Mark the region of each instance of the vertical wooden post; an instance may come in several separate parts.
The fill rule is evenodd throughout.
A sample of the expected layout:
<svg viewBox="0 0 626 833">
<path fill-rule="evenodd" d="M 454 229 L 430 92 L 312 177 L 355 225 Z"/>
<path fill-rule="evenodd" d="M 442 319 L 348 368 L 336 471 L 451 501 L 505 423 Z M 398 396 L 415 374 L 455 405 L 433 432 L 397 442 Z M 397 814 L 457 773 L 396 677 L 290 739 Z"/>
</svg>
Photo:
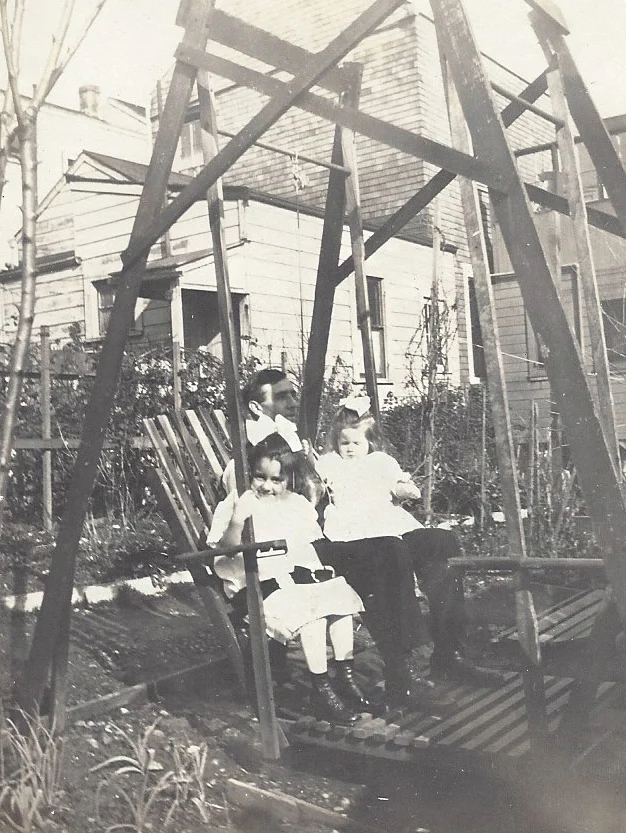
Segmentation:
<svg viewBox="0 0 626 833">
<path fill-rule="evenodd" d="M 182 407 L 182 386 L 180 372 L 181 374 L 181 344 L 177 341 L 172 341 L 172 365 L 173 391 L 174 411 L 180 411 Z"/>
<path fill-rule="evenodd" d="M 487 489 L 486 485 L 487 455 L 486 441 L 487 431 L 487 384 L 484 380 L 481 387 L 481 401 L 482 405 L 481 416 L 481 469 L 480 492 L 480 528 L 482 532 L 485 528 L 487 513 L 490 509 L 487 504 Z"/>
<path fill-rule="evenodd" d="M 427 526 L 432 522 L 432 499 L 434 472 L 434 441 L 435 419 L 437 396 L 437 366 L 439 361 L 440 337 L 439 295 L 439 280 L 441 245 L 440 214 L 440 201 L 436 198 L 433 208 L 432 231 L 432 268 L 430 302 L 430 314 L 428 320 L 427 364 L 427 387 L 425 407 L 424 455 L 425 475 L 423 493 L 423 500 Z"/>
<path fill-rule="evenodd" d="M 324 380 L 328 343 L 336 285 L 336 273 L 339 259 L 343 228 L 346 197 L 345 182 L 346 174 L 336 169 L 331 169 L 329 176 L 311 322 L 307 353 L 302 384 L 299 419 L 299 435 L 315 442 L 321 397 Z M 358 104 L 361 70 L 357 65 L 352 65 L 347 76 L 351 80 L 346 91 L 340 97 L 340 103 L 355 108 Z M 331 160 L 336 165 L 344 164 L 341 135 L 344 129 L 336 125 Z"/>
<path fill-rule="evenodd" d="M 437 31 L 442 39 L 478 158 L 500 170 L 508 182 L 503 191 L 491 190 L 493 211 L 501 230 L 532 326 L 548 349 L 545 365 L 563 421 L 586 503 L 594 523 L 594 530 L 622 618 L 626 620 L 626 506 L 586 376 L 581 354 L 564 311 L 535 226 L 528 197 L 505 133 L 485 68 L 460 0 L 431 0 Z M 617 188 L 626 205 L 626 183 Z M 623 169 L 619 180 L 626 180 Z"/>
<path fill-rule="evenodd" d="M 226 389 L 226 395 L 235 468 L 237 489 L 240 494 L 249 488 L 249 474 L 247 469 L 245 419 L 240 393 L 241 389 L 235 339 L 235 326 L 227 260 L 221 179 L 207 193 L 208 213 L 213 245 Z M 278 759 L 284 740 L 276 718 L 270 664 L 256 554 L 251 552 L 244 555 L 246 576 L 247 598 L 254 677 L 264 758 Z M 200 71 L 197 78 L 202 146 L 205 165 L 218 153 L 217 126 L 208 73 Z M 254 533 L 251 521 L 247 521 L 244 531 L 244 542 L 254 541 Z"/>
<path fill-rule="evenodd" d="M 578 158 L 569 119 L 569 113 L 558 66 L 558 59 L 553 53 L 542 29 L 535 16 L 531 15 L 532 22 L 550 68 L 547 76 L 549 93 L 553 112 L 563 123 L 563 127 L 557 129 L 557 140 L 562 166 L 565 173 L 565 196 L 568 200 L 578 260 L 578 276 L 583 286 L 592 356 L 596 379 L 600 415 L 619 478 L 621 473 L 613 397 L 611 388 L 610 371 L 605 339 L 601 304 L 587 220 L 587 213 Z"/>
<path fill-rule="evenodd" d="M 42 439 L 46 440 L 51 438 L 51 363 L 49 330 L 48 326 L 42 326 L 40 332 L 41 360 L 41 372 L 40 401 L 42 424 Z M 52 450 L 44 448 L 42 459 L 43 514 L 43 529 L 49 532 L 52 528 Z"/>
<path fill-rule="evenodd" d="M 354 266 L 357 319 L 361 337 L 363 353 L 366 391 L 370 399 L 372 413 L 378 422 L 380 418 L 375 358 L 374 354 L 365 263 L 365 252 L 359 190 L 355 140 L 353 132 L 345 130 L 342 133 L 342 145 L 344 161 L 351 173 L 345 178 L 346 200 L 346 213 L 350 234 Z"/>
<path fill-rule="evenodd" d="M 502 493 L 502 499 L 510 552 L 513 557 L 524 559 L 527 555 L 520 505 L 515 452 L 513 441 L 505 378 L 500 347 L 496 310 L 477 187 L 471 180 L 459 178 L 462 205 L 472 267 L 484 349 L 485 365 L 494 430 Z M 526 571 L 519 571 L 516 577 L 515 601 L 518 639 L 522 654 L 528 723 L 532 742 L 539 744 L 546 730 L 544 686 L 537 620 L 533 600 L 527 582 Z M 438 29 L 443 75 L 447 99 L 453 147 L 468 153 L 472 151 L 463 113 L 456 88 L 448 74 L 441 34 Z"/>
<path fill-rule="evenodd" d="M 65 615 L 71 605 L 76 555 L 109 419 L 129 330 L 133 322 L 134 308 L 144 274 L 148 251 L 142 248 L 142 252 L 121 274 L 109 323 L 98 365 L 92 395 L 86 410 L 81 440 L 68 492 L 40 612 L 37 618 L 30 652 L 22 679 L 17 682 L 15 691 L 16 705 L 29 712 L 36 711 L 39 706 Z M 196 72 L 186 64 L 177 61 L 168 92 L 164 114 L 160 124 L 132 232 L 129 246 L 134 246 L 159 216 Z M 215 0 L 192 0 L 185 17 L 184 45 L 204 50 L 208 41 L 210 16 Z"/>
<path fill-rule="evenodd" d="M 529 538 L 531 545 L 534 543 L 536 535 L 536 525 L 535 510 L 538 504 L 537 461 L 537 403 L 533 400 L 531 404 L 528 437 L 528 512 L 529 521 L 528 524 Z"/>
</svg>

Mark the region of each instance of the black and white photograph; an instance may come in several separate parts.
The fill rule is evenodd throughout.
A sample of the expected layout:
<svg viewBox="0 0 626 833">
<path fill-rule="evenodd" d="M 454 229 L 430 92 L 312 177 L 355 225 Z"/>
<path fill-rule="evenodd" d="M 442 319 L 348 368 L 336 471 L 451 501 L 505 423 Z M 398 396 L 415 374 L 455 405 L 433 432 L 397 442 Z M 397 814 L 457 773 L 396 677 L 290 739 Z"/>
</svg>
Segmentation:
<svg viewBox="0 0 626 833">
<path fill-rule="evenodd" d="M 626 0 L 0 0 L 0 833 L 624 833 L 626 819 Z"/>
</svg>

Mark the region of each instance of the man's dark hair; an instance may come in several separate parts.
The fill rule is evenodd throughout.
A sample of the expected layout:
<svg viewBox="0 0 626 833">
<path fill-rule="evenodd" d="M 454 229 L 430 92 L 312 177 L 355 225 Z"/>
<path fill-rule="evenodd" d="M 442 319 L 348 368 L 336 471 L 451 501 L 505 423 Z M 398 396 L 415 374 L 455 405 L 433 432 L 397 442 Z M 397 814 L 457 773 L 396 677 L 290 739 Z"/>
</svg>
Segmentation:
<svg viewBox="0 0 626 833">
<path fill-rule="evenodd" d="M 262 388 L 267 385 L 273 385 L 286 379 L 286 375 L 282 370 L 273 368 L 266 368 L 255 373 L 244 387 L 242 392 L 243 404 L 247 407 L 251 401 L 262 403 L 263 399 Z"/>
</svg>

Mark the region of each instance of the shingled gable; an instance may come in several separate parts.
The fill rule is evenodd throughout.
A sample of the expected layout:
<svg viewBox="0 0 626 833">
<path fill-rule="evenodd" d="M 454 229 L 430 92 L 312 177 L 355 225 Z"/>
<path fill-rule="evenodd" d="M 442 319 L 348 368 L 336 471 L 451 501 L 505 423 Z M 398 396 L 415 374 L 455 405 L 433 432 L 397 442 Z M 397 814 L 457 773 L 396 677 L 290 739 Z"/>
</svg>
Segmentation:
<svg viewBox="0 0 626 833">
<path fill-rule="evenodd" d="M 427 14 L 417 13 L 413 2 L 407 2 L 346 58 L 363 66 L 360 107 L 364 112 L 439 141 L 450 143 L 448 124 L 434 26 Z M 219 11 L 315 53 L 321 49 L 368 6 L 367 0 L 336 0 L 329 15 L 327 4 L 295 0 L 224 0 L 219 5 Z M 367 227 L 377 228 L 437 172 L 431 165 L 359 135 L 357 146 L 363 218 Z M 296 204 L 296 189 L 291 159 L 253 147 L 224 175 L 225 184 L 246 186 Z M 292 107 L 264 136 L 263 141 L 321 159 L 330 160 L 334 125 Z M 236 133 L 267 100 L 255 92 L 215 78 L 219 128 Z M 465 247 L 465 235 L 457 188 L 453 183 L 440 198 L 445 241 L 449 248 Z M 299 207 L 323 208 L 329 172 L 310 164 L 299 162 L 309 184 L 297 194 Z M 510 131 L 513 148 L 551 139 L 552 130 L 533 114 L 524 114 Z M 427 208 L 402 230 L 399 236 L 421 243 L 430 243 L 430 216 Z M 487 67 L 493 78 L 517 93 L 527 82 L 491 60 Z M 542 170 L 549 168 L 549 162 L 539 157 L 524 160 L 528 177 L 534 181 Z M 234 60 L 269 73 L 273 68 L 238 53 Z M 225 47 L 211 41 L 209 51 L 225 55 Z M 159 118 L 154 104 L 152 110 L 153 121 Z M 278 73 L 278 77 L 288 78 L 288 73 Z"/>
</svg>

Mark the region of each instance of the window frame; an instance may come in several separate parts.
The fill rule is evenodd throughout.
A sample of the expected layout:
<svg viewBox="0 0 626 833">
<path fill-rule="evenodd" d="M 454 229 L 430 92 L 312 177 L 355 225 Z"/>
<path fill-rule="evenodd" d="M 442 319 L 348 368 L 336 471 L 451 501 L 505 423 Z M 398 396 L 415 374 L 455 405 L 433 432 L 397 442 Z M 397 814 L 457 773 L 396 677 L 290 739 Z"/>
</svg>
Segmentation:
<svg viewBox="0 0 626 833">
<path fill-rule="evenodd" d="M 618 369 L 623 371 L 626 366 L 626 295 L 601 299 L 602 320 L 607 356 L 610 369 Z M 609 321 L 613 318 L 622 329 L 620 342 L 624 347 L 624 351 L 616 355 L 615 348 L 612 344 L 613 339 L 608 335 L 612 332 L 611 328 L 607 327 L 607 318 Z M 608 312 L 606 306 L 608 304 L 619 304 L 621 308 L 621 320 Z M 614 326 L 613 330 L 617 331 L 617 327 Z"/>
<path fill-rule="evenodd" d="M 388 365 L 386 319 L 384 288 L 384 279 L 378 276 L 366 275 L 368 305 L 370 316 L 370 326 L 374 348 L 378 347 L 378 355 L 375 355 L 376 371 L 376 378 L 386 379 L 388 375 Z M 364 377 L 364 371 L 360 375 Z"/>
</svg>

